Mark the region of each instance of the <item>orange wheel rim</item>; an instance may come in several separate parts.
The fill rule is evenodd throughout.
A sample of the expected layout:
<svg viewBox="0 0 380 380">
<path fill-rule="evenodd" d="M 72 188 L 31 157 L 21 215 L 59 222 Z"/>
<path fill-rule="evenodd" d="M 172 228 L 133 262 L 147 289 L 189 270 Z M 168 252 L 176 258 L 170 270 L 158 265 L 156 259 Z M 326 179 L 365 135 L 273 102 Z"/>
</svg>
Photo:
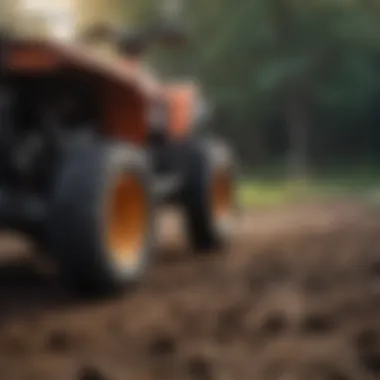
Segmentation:
<svg viewBox="0 0 380 380">
<path fill-rule="evenodd" d="M 111 193 L 108 219 L 107 232 L 108 242 L 110 253 L 116 263 L 121 265 L 138 263 L 144 242 L 147 226 L 148 204 L 145 189 L 143 183 L 136 176 L 121 176 L 116 183 Z"/>
<path fill-rule="evenodd" d="M 213 180 L 212 186 L 213 208 L 214 217 L 215 217 L 217 221 L 226 217 L 230 216 L 233 208 L 233 179 L 228 171 L 220 171 L 215 174 Z"/>
</svg>

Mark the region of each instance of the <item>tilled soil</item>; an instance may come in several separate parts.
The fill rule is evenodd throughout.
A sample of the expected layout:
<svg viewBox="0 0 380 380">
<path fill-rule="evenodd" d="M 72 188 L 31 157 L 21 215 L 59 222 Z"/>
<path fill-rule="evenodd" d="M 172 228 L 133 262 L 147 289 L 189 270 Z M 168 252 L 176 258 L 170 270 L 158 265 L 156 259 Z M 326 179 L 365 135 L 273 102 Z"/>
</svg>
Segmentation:
<svg viewBox="0 0 380 380">
<path fill-rule="evenodd" d="M 225 255 L 195 256 L 188 251 L 179 230 L 168 226 L 161 234 L 160 250 L 156 262 L 144 283 L 136 290 L 122 298 L 85 304 L 69 297 L 52 274 L 21 253 L 19 258 L 12 252 L 19 253 L 24 247 L 15 247 L 3 240 L 4 253 L 0 271 L 0 380 L 9 380 L 241 380 L 265 379 L 272 380 L 351 380 L 380 378 L 380 211 L 351 201 L 332 204 L 307 205 L 266 211 L 254 210 L 245 212 L 237 235 L 229 251 Z"/>
</svg>

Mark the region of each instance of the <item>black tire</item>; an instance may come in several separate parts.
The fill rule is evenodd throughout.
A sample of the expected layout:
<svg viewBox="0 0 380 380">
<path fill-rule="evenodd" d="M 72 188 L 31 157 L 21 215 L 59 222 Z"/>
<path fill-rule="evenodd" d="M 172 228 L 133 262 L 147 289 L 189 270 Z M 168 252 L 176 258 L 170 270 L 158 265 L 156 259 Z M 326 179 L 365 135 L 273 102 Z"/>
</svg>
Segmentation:
<svg viewBox="0 0 380 380">
<path fill-rule="evenodd" d="M 140 280 L 146 270 L 151 258 L 155 235 L 154 226 L 154 196 L 152 192 L 151 172 L 146 153 L 134 147 L 119 144 L 115 145 L 88 139 L 73 145 L 67 150 L 55 182 L 47 223 L 47 236 L 52 253 L 58 264 L 58 268 L 66 285 L 80 295 L 92 296 L 107 295 L 118 292 L 130 284 L 134 284 Z M 141 243 L 132 252 L 134 260 L 128 262 L 123 255 L 123 260 L 115 255 L 125 251 L 124 235 L 117 236 L 123 240 L 119 253 L 114 247 L 113 237 L 108 239 L 106 235 L 112 219 L 105 213 L 108 201 L 117 198 L 115 186 L 124 186 L 124 181 L 136 181 L 133 186 L 138 186 L 143 204 L 143 234 Z M 138 211 L 138 200 L 134 199 L 131 203 L 117 209 Z M 132 228 L 133 220 L 123 220 Z M 135 226 L 136 230 L 142 226 Z"/>
<path fill-rule="evenodd" d="M 235 159 L 230 148 L 224 143 L 215 139 L 188 141 L 181 149 L 184 181 L 182 199 L 184 209 L 186 226 L 190 244 L 196 252 L 207 252 L 226 248 L 231 240 L 234 223 L 236 219 L 238 208 L 236 193 L 236 166 Z M 223 218 L 216 214 L 213 187 L 220 174 L 228 184 L 228 194 L 224 194 L 226 203 Z"/>
</svg>

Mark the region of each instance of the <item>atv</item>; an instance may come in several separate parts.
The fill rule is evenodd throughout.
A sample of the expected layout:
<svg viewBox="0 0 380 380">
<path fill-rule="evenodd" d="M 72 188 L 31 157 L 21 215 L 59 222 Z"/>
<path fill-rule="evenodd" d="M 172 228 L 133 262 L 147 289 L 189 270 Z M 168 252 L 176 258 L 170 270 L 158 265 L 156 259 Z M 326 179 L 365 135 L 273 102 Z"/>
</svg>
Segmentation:
<svg viewBox="0 0 380 380">
<path fill-rule="evenodd" d="M 187 233 L 194 252 L 221 251 L 230 240 L 236 208 L 236 172 L 234 155 L 228 145 L 215 138 L 207 137 L 208 112 L 200 88 L 192 82 L 165 83 L 144 66 L 142 57 L 153 42 L 181 43 L 185 35 L 173 24 L 158 23 L 139 31 L 126 32 L 116 20 L 122 5 L 120 1 L 98 0 L 19 0 L 3 5 L 0 46 L 0 228 L 19 231 L 32 239 L 42 251 L 49 252 L 67 287 L 81 294 L 111 294 L 142 280 L 154 256 L 157 232 L 156 214 L 160 205 L 169 203 L 182 208 Z"/>
</svg>

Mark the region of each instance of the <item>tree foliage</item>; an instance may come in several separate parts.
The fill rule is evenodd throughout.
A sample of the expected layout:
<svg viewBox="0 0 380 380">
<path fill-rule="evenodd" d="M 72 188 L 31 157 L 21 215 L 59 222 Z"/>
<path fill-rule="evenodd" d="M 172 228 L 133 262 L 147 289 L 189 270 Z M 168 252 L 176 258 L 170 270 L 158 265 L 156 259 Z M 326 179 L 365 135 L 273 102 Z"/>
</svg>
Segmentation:
<svg viewBox="0 0 380 380">
<path fill-rule="evenodd" d="M 220 128 L 240 146 L 247 159 L 252 159 L 252 147 L 264 153 L 263 159 L 273 158 L 277 155 L 288 155 L 299 161 L 347 152 L 358 153 L 361 148 L 368 150 L 380 147 L 370 138 L 378 139 L 375 125 L 377 116 L 374 105 L 380 98 L 380 3 L 370 0 L 234 0 L 192 0 L 185 3 L 184 22 L 189 27 L 190 39 L 188 46 L 180 52 L 158 54 L 158 62 L 172 73 L 195 75 L 201 80 L 218 111 Z M 139 1 L 138 8 L 144 3 L 146 8 L 152 10 L 159 2 Z M 348 142 L 347 138 L 356 139 L 357 145 Z"/>
</svg>

